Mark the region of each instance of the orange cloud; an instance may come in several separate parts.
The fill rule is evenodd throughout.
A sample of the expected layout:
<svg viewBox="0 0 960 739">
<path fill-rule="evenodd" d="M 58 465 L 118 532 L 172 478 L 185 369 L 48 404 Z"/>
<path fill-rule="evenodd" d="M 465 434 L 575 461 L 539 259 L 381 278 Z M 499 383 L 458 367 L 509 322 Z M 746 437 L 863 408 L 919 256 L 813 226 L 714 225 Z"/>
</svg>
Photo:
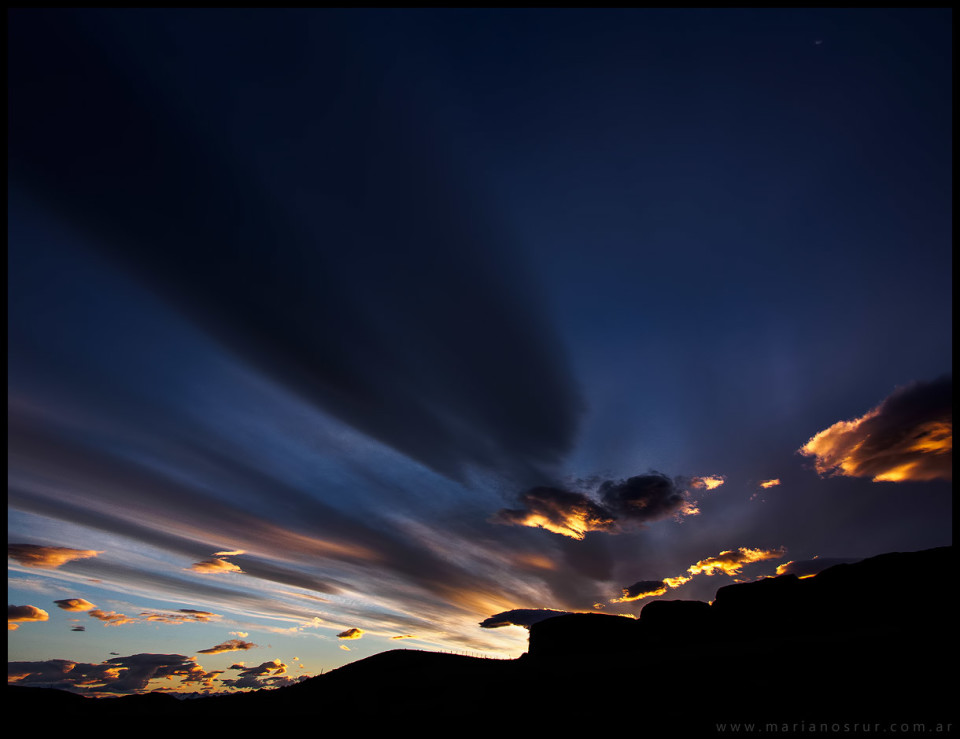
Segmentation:
<svg viewBox="0 0 960 739">
<path fill-rule="evenodd" d="M 252 688 L 257 689 L 267 687 L 276 687 L 291 684 L 297 681 L 286 677 L 287 666 L 278 659 L 272 661 L 263 663 L 256 667 L 245 667 L 242 662 L 234 664 L 228 669 L 237 669 L 241 671 L 238 680 L 222 679 L 223 684 L 239 688 Z"/>
<path fill-rule="evenodd" d="M 637 600 L 648 597 L 654 597 L 665 594 L 669 587 L 664 580 L 658 581 L 640 581 L 622 590 L 622 596 L 611 600 L 612 603 L 628 602 Z"/>
<path fill-rule="evenodd" d="M 240 567 L 226 560 L 218 558 L 198 562 L 191 565 L 190 570 L 205 574 L 210 574 L 224 572 L 233 572 L 242 573 L 243 571 Z"/>
<path fill-rule="evenodd" d="M 779 479 L 772 479 L 768 480 L 760 481 L 759 486 L 762 488 L 767 489 L 773 487 L 778 486 L 782 483 Z"/>
<path fill-rule="evenodd" d="M 783 557 L 787 550 L 783 547 L 773 550 L 750 549 L 742 547 L 736 550 L 726 550 L 715 556 L 704 559 L 688 568 L 687 572 L 693 575 L 702 574 L 711 576 L 719 572 L 729 575 L 739 574 L 742 567 L 748 564 L 765 560 Z"/>
<path fill-rule="evenodd" d="M 589 531 L 611 531 L 616 525 L 615 519 L 610 512 L 583 493 L 566 491 L 555 488 L 537 487 L 520 496 L 525 509 L 501 509 L 494 518 L 494 522 L 544 529 L 548 531 L 575 539 L 582 540 Z"/>
<path fill-rule="evenodd" d="M 520 564 L 528 566 L 535 569 L 550 570 L 558 569 L 556 563 L 547 556 L 539 554 L 517 554 L 514 559 Z"/>
<path fill-rule="evenodd" d="M 96 608 L 95 604 L 80 598 L 71 598 L 69 599 L 57 600 L 53 602 L 60 608 L 64 610 L 78 612 L 88 611 Z"/>
<path fill-rule="evenodd" d="M 813 458 L 816 471 L 822 476 L 868 477 L 877 482 L 952 480 L 952 378 L 945 377 L 930 383 L 917 383 L 898 389 L 878 405 L 860 417 L 849 421 L 840 421 L 812 437 L 798 452 Z"/>
<path fill-rule="evenodd" d="M 112 611 L 108 612 L 98 609 L 89 611 L 88 615 L 103 622 L 105 626 L 117 626 L 137 623 L 137 619 L 128 617 L 126 615 Z"/>
<path fill-rule="evenodd" d="M 339 648 L 345 651 L 351 651 L 349 647 L 345 645 L 341 644 Z"/>
<path fill-rule="evenodd" d="M 15 606 L 17 605 L 8 605 L 8 630 L 16 630 L 20 623 L 46 621 L 50 618 L 48 613 L 42 609 L 31 605 Z"/>
<path fill-rule="evenodd" d="M 240 550 L 227 551 L 215 552 L 213 556 L 218 557 L 230 556 L 237 555 L 241 555 L 246 553 L 246 550 L 238 549 Z"/>
<path fill-rule="evenodd" d="M 636 527 L 643 527 L 649 522 L 670 517 L 678 519 L 699 513 L 696 503 L 682 486 L 683 478 L 671 478 L 659 472 L 652 472 L 617 481 L 607 480 L 600 483 L 592 496 L 585 493 L 546 486 L 533 487 L 518 498 L 522 508 L 502 509 L 490 520 L 495 523 L 540 528 L 581 541 L 589 532 L 602 532 L 614 534 Z M 706 489 L 723 483 L 722 477 L 695 478 L 690 486 Z"/>
<path fill-rule="evenodd" d="M 87 550 L 81 550 L 64 547 L 48 546 L 25 544 L 8 544 L 8 557 L 27 567 L 53 569 L 73 560 L 94 557 L 98 556 L 103 551 Z"/>
<path fill-rule="evenodd" d="M 356 639 L 360 639 L 365 632 L 361 629 L 357 628 L 351 628 L 336 635 L 338 639 L 347 639 L 351 640 Z"/>
<path fill-rule="evenodd" d="M 416 638 L 415 636 L 408 634 L 404 634 L 406 635 L 401 635 L 391 636 L 390 638 L 393 640 L 405 639 L 410 638 Z"/>
<path fill-rule="evenodd" d="M 141 620 L 176 624 L 190 622 L 209 622 L 219 619 L 220 615 L 209 612 L 190 609 L 181 609 L 175 613 L 164 613 L 144 612 L 139 615 Z"/>
<path fill-rule="evenodd" d="M 253 643 L 244 641 L 240 639 L 232 639 L 207 649 L 198 650 L 198 654 L 217 654 L 234 651 L 243 651 L 260 646 Z"/>
<path fill-rule="evenodd" d="M 634 601 L 647 597 L 657 597 L 688 582 L 696 575 L 703 574 L 709 576 L 722 572 L 731 576 L 739 573 L 742 567 L 752 563 L 784 556 L 786 552 L 784 546 L 774 550 L 769 550 L 742 548 L 724 551 L 718 555 L 702 560 L 686 569 L 688 574 L 651 581 L 641 581 L 622 590 L 621 597 L 612 599 L 610 603 L 618 603 Z"/>
<path fill-rule="evenodd" d="M 814 576 L 820 572 L 833 566 L 840 564 L 847 564 L 859 561 L 855 559 L 843 558 L 825 558 L 815 557 L 809 560 L 792 561 L 779 565 L 776 570 L 776 575 L 795 574 L 801 579 Z"/>
<path fill-rule="evenodd" d="M 719 475 L 713 476 L 692 477 L 691 486 L 698 489 L 711 490 L 723 485 L 725 482 L 725 476 Z"/>
<path fill-rule="evenodd" d="M 693 578 L 681 575 L 680 576 L 663 578 L 663 582 L 670 588 L 676 588 L 690 581 Z"/>
</svg>

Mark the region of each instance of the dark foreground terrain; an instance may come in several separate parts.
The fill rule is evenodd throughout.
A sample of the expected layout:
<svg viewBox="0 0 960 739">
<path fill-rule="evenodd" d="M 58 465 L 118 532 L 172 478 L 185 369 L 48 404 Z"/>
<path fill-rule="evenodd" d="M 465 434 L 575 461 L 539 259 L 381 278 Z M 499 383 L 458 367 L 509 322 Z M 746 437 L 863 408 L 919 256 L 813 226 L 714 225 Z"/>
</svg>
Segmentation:
<svg viewBox="0 0 960 739">
<path fill-rule="evenodd" d="M 187 700 L 158 693 L 97 700 L 50 689 L 7 686 L 9 716 L 50 717 L 51 722 L 124 718 L 218 721 L 225 727 L 241 726 L 244 717 L 271 718 L 280 731 L 380 727 L 455 735 L 473 727 L 515 734 L 515 730 L 560 731 L 582 729 L 634 736 L 725 735 L 918 733 L 920 724 L 930 736 L 957 732 L 945 726 L 956 716 L 954 569 L 952 546 L 920 552 L 886 554 L 854 564 L 839 565 L 802 580 L 790 575 L 720 588 L 712 605 L 696 601 L 655 601 L 646 606 L 637 620 L 598 614 L 570 614 L 532 625 L 529 652 L 516 660 L 492 660 L 409 650 L 382 653 L 286 688 Z"/>
</svg>

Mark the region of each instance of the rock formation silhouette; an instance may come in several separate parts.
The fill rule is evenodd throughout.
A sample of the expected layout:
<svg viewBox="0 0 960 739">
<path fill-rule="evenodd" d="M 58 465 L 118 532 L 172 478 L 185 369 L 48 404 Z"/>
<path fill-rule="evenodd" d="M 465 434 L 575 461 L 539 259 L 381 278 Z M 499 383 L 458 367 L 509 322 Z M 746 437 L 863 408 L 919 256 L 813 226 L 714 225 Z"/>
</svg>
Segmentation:
<svg viewBox="0 0 960 739">
<path fill-rule="evenodd" d="M 158 694 L 110 699 L 83 698 L 49 689 L 7 686 L 13 715 L 56 715 L 62 719 L 167 716 L 178 720 L 308 717 L 323 719 L 323 726 L 350 726 L 359 715 L 366 726 L 405 723 L 414 728 L 459 725 L 464 721 L 505 729 L 570 730 L 573 726 L 699 732 L 695 735 L 717 735 L 719 725 L 752 724 L 786 734 L 837 725 L 837 731 L 882 732 L 882 726 L 911 724 L 946 725 L 955 714 L 951 675 L 955 657 L 954 607 L 947 605 L 954 567 L 952 546 L 912 553 L 893 553 L 830 568 L 813 577 L 783 576 L 720 587 L 713 602 L 660 600 L 645 605 L 637 619 L 593 613 L 559 615 L 531 625 L 528 652 L 515 660 L 491 660 L 413 650 L 384 652 L 288 687 L 185 701 Z"/>
</svg>

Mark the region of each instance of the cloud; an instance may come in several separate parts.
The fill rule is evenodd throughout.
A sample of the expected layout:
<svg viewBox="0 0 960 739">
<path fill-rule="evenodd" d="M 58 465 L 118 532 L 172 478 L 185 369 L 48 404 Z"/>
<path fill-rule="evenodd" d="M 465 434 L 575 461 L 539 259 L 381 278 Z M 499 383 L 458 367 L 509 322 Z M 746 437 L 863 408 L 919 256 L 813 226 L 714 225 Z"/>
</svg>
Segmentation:
<svg viewBox="0 0 960 739">
<path fill-rule="evenodd" d="M 691 486 L 697 489 L 712 490 L 724 484 L 725 482 L 725 476 L 721 475 L 713 475 L 715 476 L 697 477 L 691 478 Z"/>
<path fill-rule="evenodd" d="M 750 500 L 758 500 L 761 502 L 765 502 L 763 495 L 763 491 L 780 485 L 781 483 L 780 479 L 771 479 L 767 480 L 763 480 L 758 483 L 758 489 L 750 495 Z"/>
<path fill-rule="evenodd" d="M 635 601 L 647 597 L 657 597 L 690 581 L 694 576 L 701 575 L 711 576 L 719 572 L 732 576 L 738 574 L 744 566 L 756 562 L 782 557 L 787 552 L 784 547 L 771 550 L 741 548 L 734 550 L 721 551 L 718 555 L 701 560 L 687 569 L 687 574 L 664 578 L 660 580 L 648 580 L 640 581 L 622 590 L 621 596 L 610 601 L 616 603 Z"/>
<path fill-rule="evenodd" d="M 110 692 L 138 692 L 146 689 L 151 680 L 159 678 L 179 676 L 189 682 L 195 682 L 203 679 L 208 674 L 196 663 L 195 658 L 176 654 L 160 654 L 143 653 L 124 657 L 116 657 L 106 661 L 106 664 L 119 669 L 117 679 L 110 682 L 99 689 Z"/>
<path fill-rule="evenodd" d="M 245 651 L 256 647 L 260 645 L 238 639 L 232 639 L 207 649 L 198 650 L 198 654 L 217 654 L 234 651 Z"/>
<path fill-rule="evenodd" d="M 543 528 L 554 533 L 580 540 L 584 539 L 587 533 L 595 531 L 615 534 L 631 526 L 642 526 L 649 522 L 670 517 L 680 517 L 699 514 L 696 503 L 682 486 L 683 478 L 672 479 L 662 473 L 652 472 L 618 481 L 608 480 L 600 482 L 592 496 L 585 493 L 544 486 L 533 487 L 518 498 L 522 508 L 501 509 L 490 520 L 495 523 Z M 717 487 L 724 482 L 720 476 L 705 478 L 691 478 L 690 486 L 707 490 Z"/>
<path fill-rule="evenodd" d="M 53 602 L 60 608 L 64 610 L 78 612 L 88 611 L 96 608 L 95 604 L 89 602 L 81 598 L 70 598 L 68 599 L 57 600 Z"/>
<path fill-rule="evenodd" d="M 231 556 L 242 555 L 246 553 L 246 550 L 238 549 L 239 550 L 227 551 L 215 552 L 213 556 L 218 557 Z"/>
<path fill-rule="evenodd" d="M 230 632 L 230 634 L 241 639 L 245 639 L 249 636 L 249 632 L 237 631 L 233 631 L 235 632 Z"/>
<path fill-rule="evenodd" d="M 265 687 L 275 687 L 290 684 L 291 680 L 281 679 L 286 673 L 287 667 L 279 658 L 271 661 L 262 663 L 255 667 L 247 667 L 240 663 L 233 664 L 229 669 L 236 669 L 241 670 L 237 679 L 222 679 L 221 683 L 237 688 L 248 688 L 257 689 Z"/>
<path fill-rule="evenodd" d="M 8 663 L 8 681 L 25 684 L 36 683 L 47 683 L 61 680 L 76 667 L 80 664 L 74 661 L 59 659 L 41 661 L 24 661 Z"/>
<path fill-rule="evenodd" d="M 238 542 L 254 539 L 276 559 L 291 561 L 296 567 L 280 567 L 248 558 L 237 561 L 246 575 L 325 592 L 337 592 L 338 586 L 308 573 L 320 558 L 335 566 L 344 561 L 354 573 L 357 566 L 364 568 L 364 575 L 399 595 L 411 586 L 424 591 L 431 602 L 451 603 L 459 584 L 470 576 L 474 589 L 503 590 L 503 583 L 493 572 L 486 578 L 463 566 L 458 558 L 442 555 L 408 532 L 342 512 L 276 474 L 268 474 L 234 449 L 226 452 L 221 445 L 201 445 L 205 466 L 200 475 L 214 471 L 219 487 L 262 493 L 279 502 L 273 509 L 296 520 L 275 522 L 243 509 L 233 501 L 214 498 L 202 487 L 161 475 L 155 466 L 139 464 L 104 447 L 90 446 L 86 437 L 56 432 L 28 416 L 15 417 L 11 454 L 24 474 L 55 475 L 75 486 L 75 504 L 67 504 L 33 491 L 11 491 L 11 497 L 20 509 L 126 536 L 202 560 L 208 549 L 191 538 L 212 531 Z M 90 561 L 86 570 L 116 583 L 133 582 L 141 588 L 151 585 L 190 599 L 202 597 L 302 617 L 304 612 L 276 598 L 261 598 L 247 590 L 231 589 L 148 571 L 113 561 Z M 122 512 L 130 507 L 132 494 L 143 514 L 139 523 L 100 513 L 95 508 Z M 195 454 L 197 449 L 159 447 L 170 456 Z M 170 443 L 166 436 L 156 441 L 164 446 Z M 208 581 L 219 576 L 214 574 L 204 576 Z"/>
<path fill-rule="evenodd" d="M 117 626 L 137 623 L 138 619 L 129 617 L 123 614 L 112 611 L 107 612 L 100 609 L 95 609 L 88 612 L 89 616 L 103 622 L 104 626 Z"/>
<path fill-rule="evenodd" d="M 743 566 L 756 562 L 783 557 L 787 550 L 783 547 L 771 550 L 752 549 L 742 547 L 738 549 L 722 551 L 718 555 L 706 558 L 689 567 L 687 572 L 693 575 L 702 574 L 712 576 L 718 572 L 722 572 L 727 575 L 739 574 Z"/>
<path fill-rule="evenodd" d="M 813 458 L 816 471 L 822 476 L 868 477 L 875 482 L 952 480 L 952 377 L 948 375 L 931 382 L 917 382 L 897 389 L 888 397 L 861 417 L 848 421 L 840 421 L 812 437 L 798 452 Z"/>
<path fill-rule="evenodd" d="M 44 621 L 48 621 L 49 615 L 46 611 L 31 605 L 15 606 L 17 605 L 8 605 L 8 630 L 16 630 L 20 623 Z"/>
<path fill-rule="evenodd" d="M 337 639 L 347 639 L 351 640 L 356 639 L 360 639 L 365 632 L 361 629 L 357 628 L 351 628 L 337 634 Z"/>
<path fill-rule="evenodd" d="M 74 560 L 99 556 L 103 551 L 83 550 L 63 547 L 13 543 L 8 545 L 8 557 L 13 559 L 23 566 L 47 569 L 54 569 Z"/>
<path fill-rule="evenodd" d="M 551 617 L 568 614 L 570 612 L 550 609 L 516 609 L 492 615 L 480 623 L 481 628 L 498 628 L 510 625 L 522 626 L 527 629 L 533 624 Z"/>
<path fill-rule="evenodd" d="M 9 148 L 11 184 L 81 232 L 83 240 L 121 264 L 258 372 L 350 426 L 442 474 L 461 480 L 472 467 L 524 477 L 559 461 L 572 446 L 584 402 L 560 342 L 509 249 L 512 238 L 448 159 L 417 143 L 432 135 L 397 123 L 408 119 L 402 82 L 371 75 L 365 55 L 344 44 L 337 17 L 315 29 L 309 47 L 300 48 L 294 19 L 273 19 L 290 31 L 290 53 L 353 80 L 341 106 L 303 106 L 314 89 L 288 69 L 288 54 L 259 62 L 264 74 L 290 80 L 293 86 L 271 92 L 255 106 L 245 95 L 245 75 L 216 79 L 226 97 L 241 106 L 228 116 L 219 100 L 182 87 L 197 115 L 181 119 L 164 106 L 165 95 L 141 96 L 143 80 L 124 71 L 126 22 L 88 34 L 72 13 L 22 15 L 8 53 L 17 60 L 9 81 L 11 107 L 21 112 L 11 123 Z M 207 79 L 207 44 L 185 37 L 177 57 L 150 80 L 162 86 L 181 75 Z M 215 33 L 241 38 L 258 29 L 258 22 L 242 18 Z M 52 141 L 49 135 L 78 105 L 90 113 Z M 217 136 L 237 142 L 236 152 L 257 149 L 256 162 L 217 146 Z M 255 135 L 248 122 L 262 104 L 277 112 L 275 117 L 259 117 Z M 248 68 L 242 54 L 227 54 L 225 64 Z M 66 65 L 73 69 L 68 81 L 51 71 Z M 110 177 L 89 177 L 92 166 L 111 173 Z M 284 141 L 303 141 L 294 157 Z M 249 285 L 270 285 L 276 289 L 250 290 Z"/>
<path fill-rule="evenodd" d="M 520 501 L 524 509 L 502 509 L 491 519 L 496 523 L 543 528 L 551 532 L 577 539 L 583 539 L 586 533 L 593 531 L 610 531 L 616 527 L 616 521 L 612 514 L 585 494 L 548 487 L 535 487 L 520 496 Z"/>
<path fill-rule="evenodd" d="M 414 635 L 406 634 L 402 635 L 398 635 L 392 636 L 389 638 L 392 640 L 396 640 L 412 638 L 416 638 Z"/>
<path fill-rule="evenodd" d="M 793 574 L 800 578 L 811 577 L 826 569 L 835 565 L 853 563 L 860 560 L 845 558 L 822 558 L 816 557 L 809 560 L 790 561 L 779 565 L 776 570 L 777 575 Z"/>
<path fill-rule="evenodd" d="M 620 482 L 607 481 L 600 485 L 599 492 L 605 504 L 622 518 L 634 522 L 643 523 L 673 516 L 694 515 L 698 512 L 687 491 L 680 487 L 681 478 L 674 480 L 659 472 L 653 471 L 647 474 L 632 477 Z M 701 486 L 707 490 L 723 483 L 721 478 L 693 478 L 693 481 L 701 481 L 693 487 Z M 703 482 L 704 480 L 719 481 L 715 484 Z"/>
<path fill-rule="evenodd" d="M 622 590 L 622 596 L 610 601 L 616 603 L 633 601 L 648 597 L 653 597 L 665 594 L 670 586 L 664 580 L 640 581 Z"/>
<path fill-rule="evenodd" d="M 226 560 L 218 558 L 193 563 L 189 569 L 199 573 L 207 574 L 225 572 L 233 572 L 242 573 L 243 571 L 240 567 Z"/>
<path fill-rule="evenodd" d="M 194 658 L 182 655 L 138 654 L 129 656 L 118 656 L 101 664 L 82 663 L 69 660 L 57 659 L 35 662 L 14 662 L 8 664 L 8 681 L 25 685 L 38 685 L 81 692 L 104 692 L 127 693 L 145 691 L 152 679 L 180 677 L 185 682 L 209 681 L 215 673 L 207 673 L 196 662 Z"/>
<path fill-rule="evenodd" d="M 139 614 L 138 620 L 147 621 L 177 624 L 191 622 L 207 622 L 214 621 L 220 618 L 218 614 L 190 609 L 180 609 L 179 611 L 172 613 L 143 612 Z"/>
<path fill-rule="evenodd" d="M 212 612 L 193 609 L 178 609 L 177 613 L 186 614 L 195 618 L 198 620 L 211 620 L 220 618 L 220 615 Z"/>
<path fill-rule="evenodd" d="M 349 647 L 346 645 L 342 644 L 338 647 L 342 650 L 347 651 L 351 651 L 350 647 Z"/>
<path fill-rule="evenodd" d="M 86 631 L 86 627 L 81 625 L 76 625 L 72 627 L 71 626 L 71 631 L 78 632 L 82 632 Z"/>
</svg>

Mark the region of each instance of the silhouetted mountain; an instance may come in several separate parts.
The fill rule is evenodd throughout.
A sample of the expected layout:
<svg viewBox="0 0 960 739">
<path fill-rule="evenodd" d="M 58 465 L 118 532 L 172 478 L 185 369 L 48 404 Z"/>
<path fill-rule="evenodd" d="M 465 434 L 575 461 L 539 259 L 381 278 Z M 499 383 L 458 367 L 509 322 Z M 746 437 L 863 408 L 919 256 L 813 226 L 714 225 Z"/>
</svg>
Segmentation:
<svg viewBox="0 0 960 739">
<path fill-rule="evenodd" d="M 953 716 L 952 672 L 956 647 L 951 606 L 945 605 L 954 567 L 952 546 L 920 552 L 886 554 L 854 564 L 841 564 L 805 580 L 789 575 L 720 588 L 712 605 L 697 601 L 652 601 L 636 619 L 592 613 L 556 616 L 531 625 L 529 652 L 516 660 L 491 660 L 411 650 L 383 652 L 289 687 L 179 701 L 163 694 L 92 700 L 54 690 L 8 686 L 15 713 L 55 714 L 59 717 L 167 716 L 235 720 L 255 715 L 282 719 L 296 716 L 323 719 L 323 728 L 378 724 L 418 727 L 498 725 L 504 728 L 570 729 L 574 725 L 716 735 L 718 723 L 775 724 L 777 735 L 804 732 L 803 723 L 829 724 L 866 734 L 864 726 L 902 724 L 949 722 Z"/>
</svg>

